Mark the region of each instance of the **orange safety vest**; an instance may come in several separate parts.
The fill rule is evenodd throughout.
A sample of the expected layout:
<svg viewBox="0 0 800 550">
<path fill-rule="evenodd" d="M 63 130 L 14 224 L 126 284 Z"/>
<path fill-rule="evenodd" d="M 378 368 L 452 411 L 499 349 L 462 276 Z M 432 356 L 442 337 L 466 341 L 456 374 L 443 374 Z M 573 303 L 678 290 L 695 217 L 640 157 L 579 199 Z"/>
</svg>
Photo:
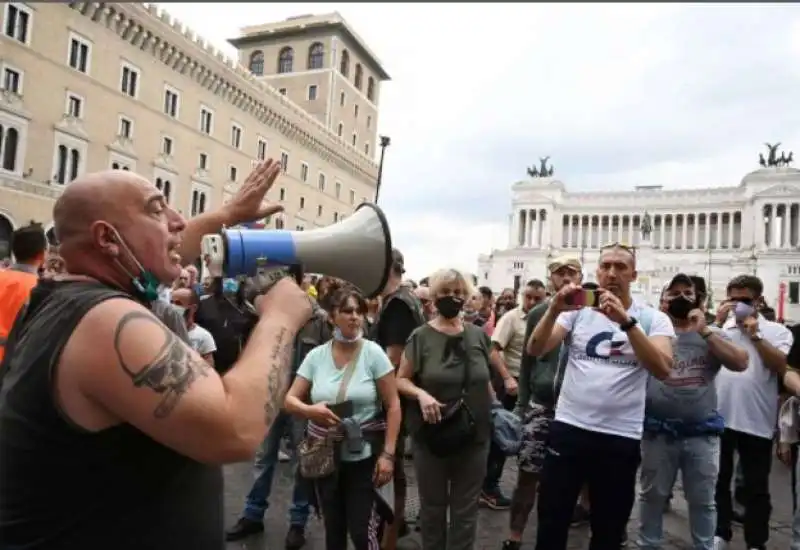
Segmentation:
<svg viewBox="0 0 800 550">
<path fill-rule="evenodd" d="M 27 302 L 31 292 L 38 282 L 39 278 L 36 273 L 30 273 L 11 268 L 0 270 L 0 362 L 3 358 L 6 343 L 13 324 L 19 312 Z"/>
</svg>

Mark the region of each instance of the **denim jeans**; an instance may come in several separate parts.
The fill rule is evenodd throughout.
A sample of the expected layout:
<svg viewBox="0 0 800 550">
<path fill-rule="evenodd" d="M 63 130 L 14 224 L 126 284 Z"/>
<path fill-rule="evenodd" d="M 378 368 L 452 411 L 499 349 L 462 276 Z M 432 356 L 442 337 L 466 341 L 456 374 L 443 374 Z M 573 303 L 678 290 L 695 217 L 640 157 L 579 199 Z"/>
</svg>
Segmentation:
<svg viewBox="0 0 800 550">
<path fill-rule="evenodd" d="M 268 506 L 268 501 L 278 460 L 278 455 L 282 438 L 289 431 L 292 448 L 296 448 L 303 434 L 302 421 L 294 418 L 282 411 L 276 419 L 265 438 L 260 449 L 257 454 L 254 466 L 255 480 L 246 498 L 245 508 L 242 514 L 244 518 L 255 521 L 262 521 Z M 290 525 L 304 528 L 307 523 L 310 513 L 308 494 L 309 488 L 308 483 L 296 474 L 293 479 L 294 486 L 289 514 Z"/>
<path fill-rule="evenodd" d="M 679 469 L 682 476 L 684 494 L 689 507 L 689 522 L 693 550 L 712 550 L 716 526 L 715 490 L 719 466 L 720 441 L 718 436 L 700 436 L 677 439 L 662 434 L 656 435 L 646 434 L 642 441 L 641 449 L 642 453 L 640 511 L 639 547 L 648 550 L 660 550 L 663 540 L 663 519 L 665 504 L 671 494 Z"/>
</svg>

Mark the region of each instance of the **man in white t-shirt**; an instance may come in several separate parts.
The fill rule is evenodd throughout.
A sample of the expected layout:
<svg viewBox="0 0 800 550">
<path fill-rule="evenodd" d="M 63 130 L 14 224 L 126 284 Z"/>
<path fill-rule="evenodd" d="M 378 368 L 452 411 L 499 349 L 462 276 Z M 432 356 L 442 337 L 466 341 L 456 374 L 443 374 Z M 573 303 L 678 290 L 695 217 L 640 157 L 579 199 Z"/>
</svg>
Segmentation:
<svg viewBox="0 0 800 550">
<path fill-rule="evenodd" d="M 599 286 L 597 305 L 578 285 L 567 285 L 554 296 L 547 311 L 535 328 L 527 350 L 536 357 L 555 348 L 570 334 L 567 366 L 550 433 L 539 489 L 537 550 L 565 550 L 575 503 L 584 483 L 588 485 L 592 507 L 591 521 L 592 537 L 591 548 L 611 549 L 620 547 L 626 536 L 626 527 L 635 498 L 636 473 L 639 465 L 647 382 L 650 374 L 661 380 L 668 376 L 672 367 L 672 341 L 676 335 L 670 319 L 661 311 L 632 301 L 630 285 L 637 278 L 635 249 L 615 243 L 601 249 L 596 275 Z"/>
<path fill-rule="evenodd" d="M 792 345 L 793 337 L 791 331 L 781 324 L 769 321 L 755 310 L 763 292 L 763 283 L 754 275 L 739 275 L 727 284 L 727 301 L 718 308 L 715 323 L 721 327 L 725 336 L 748 352 L 750 361 L 744 372 L 721 371 L 717 378 L 718 409 L 725 421 L 725 429 L 721 440 L 719 468 L 716 490 L 717 521 L 715 549 L 723 549 L 732 538 L 731 522 L 732 518 L 731 483 L 734 470 L 734 454 L 738 453 L 743 475 L 745 505 L 744 524 L 744 536 L 747 549 L 764 550 L 769 537 L 769 521 L 771 510 L 769 479 L 772 460 L 773 437 L 776 429 L 778 404 L 778 379 L 783 377 L 787 368 L 787 355 Z"/>
<path fill-rule="evenodd" d="M 213 355 L 217 348 L 213 337 L 210 332 L 199 325 L 195 322 L 195 316 L 199 303 L 199 298 L 195 291 L 189 288 L 180 288 L 172 291 L 171 300 L 174 308 L 178 309 L 185 321 L 190 345 L 200 356 L 204 358 L 213 369 L 214 365 L 214 357 Z"/>
</svg>

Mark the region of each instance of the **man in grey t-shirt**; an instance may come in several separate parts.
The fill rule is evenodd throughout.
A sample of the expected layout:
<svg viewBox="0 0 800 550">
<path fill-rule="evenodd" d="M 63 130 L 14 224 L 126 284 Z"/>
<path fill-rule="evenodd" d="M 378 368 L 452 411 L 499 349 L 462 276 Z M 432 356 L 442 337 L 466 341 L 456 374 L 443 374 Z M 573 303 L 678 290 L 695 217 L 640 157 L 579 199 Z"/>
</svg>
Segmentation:
<svg viewBox="0 0 800 550">
<path fill-rule="evenodd" d="M 690 529 L 695 549 L 713 549 L 716 522 L 715 497 L 720 442 L 719 437 L 724 429 L 724 421 L 717 411 L 717 396 L 714 381 L 721 367 L 742 372 L 748 365 L 748 353 L 727 340 L 720 331 L 709 329 L 692 280 L 687 275 L 677 274 L 662 293 L 662 309 L 672 320 L 677 338 L 673 345 L 673 367 L 669 378 L 661 381 L 651 377 L 648 382 L 642 445 L 640 530 L 638 543 L 641 548 L 656 549 L 662 546 L 662 524 L 665 505 L 670 496 L 679 468 L 682 470 L 685 494 L 689 508 Z"/>
</svg>

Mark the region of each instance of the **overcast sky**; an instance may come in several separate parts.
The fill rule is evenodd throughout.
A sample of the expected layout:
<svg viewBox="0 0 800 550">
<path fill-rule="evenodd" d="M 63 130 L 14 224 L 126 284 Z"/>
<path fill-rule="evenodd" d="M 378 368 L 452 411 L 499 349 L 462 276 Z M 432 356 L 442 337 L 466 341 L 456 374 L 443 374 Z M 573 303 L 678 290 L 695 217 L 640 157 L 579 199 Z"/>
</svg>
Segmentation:
<svg viewBox="0 0 800 550">
<path fill-rule="evenodd" d="M 410 275 L 419 278 L 438 268 L 451 266 L 476 272 L 476 255 L 507 246 L 511 184 L 526 177 L 525 168 L 549 154 L 557 175 L 570 190 L 631 189 L 637 184 L 673 187 L 735 186 L 756 164 L 764 142 L 782 142 L 787 150 L 800 146 L 800 6 L 646 4 L 416 4 L 188 3 L 161 5 L 222 50 L 235 54 L 225 40 L 238 34 L 241 27 L 303 14 L 339 11 L 376 53 L 393 79 L 382 87 L 378 132 L 393 138 L 386 157 L 380 202 L 389 217 L 395 244 L 403 250 Z"/>
</svg>

